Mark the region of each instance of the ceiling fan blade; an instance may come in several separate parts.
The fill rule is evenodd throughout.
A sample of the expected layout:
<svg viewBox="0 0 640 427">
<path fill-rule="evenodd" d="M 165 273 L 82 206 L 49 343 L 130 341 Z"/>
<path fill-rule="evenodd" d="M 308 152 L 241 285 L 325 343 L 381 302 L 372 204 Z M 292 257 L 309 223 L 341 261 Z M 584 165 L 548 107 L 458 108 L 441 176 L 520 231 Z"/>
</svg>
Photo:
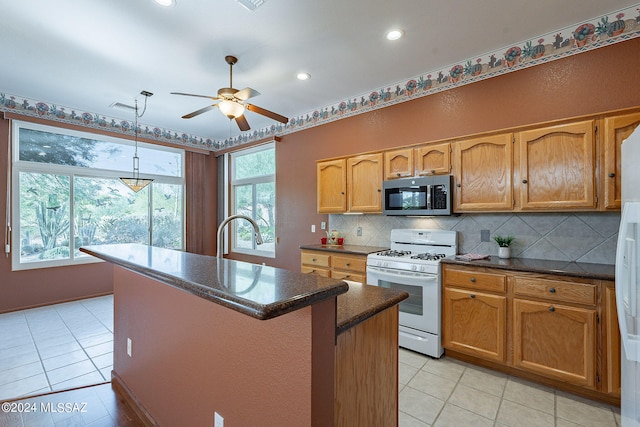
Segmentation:
<svg viewBox="0 0 640 427">
<path fill-rule="evenodd" d="M 260 95 L 260 92 L 248 87 L 245 87 L 234 94 L 235 98 L 239 99 L 243 101 L 256 96 Z"/>
<path fill-rule="evenodd" d="M 247 110 L 248 109 L 249 110 L 273 119 L 282 123 L 285 124 L 288 122 L 288 118 L 285 117 L 281 115 L 262 108 L 251 104 L 244 104 Z"/>
<path fill-rule="evenodd" d="M 212 109 L 218 107 L 216 106 L 218 105 L 215 104 L 211 105 L 182 116 L 183 119 L 188 119 L 196 116 L 206 112 Z"/>
<path fill-rule="evenodd" d="M 246 131 L 250 130 L 250 127 L 244 115 L 241 115 L 235 118 L 235 119 L 241 131 Z"/>
<path fill-rule="evenodd" d="M 205 98 L 216 100 L 219 98 L 216 96 L 211 96 L 194 94 L 178 92 L 171 92 L 171 94 L 178 95 L 189 96 Z"/>
</svg>

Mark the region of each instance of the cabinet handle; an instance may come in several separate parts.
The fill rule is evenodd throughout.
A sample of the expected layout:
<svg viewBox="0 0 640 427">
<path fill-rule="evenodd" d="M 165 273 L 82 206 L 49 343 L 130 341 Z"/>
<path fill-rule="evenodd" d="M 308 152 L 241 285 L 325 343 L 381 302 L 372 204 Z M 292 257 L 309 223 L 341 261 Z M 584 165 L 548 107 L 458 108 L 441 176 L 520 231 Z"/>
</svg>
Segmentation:
<svg viewBox="0 0 640 427">
<path fill-rule="evenodd" d="M 400 174 L 402 173 L 398 172 L 395 174 L 399 177 L 402 175 Z"/>
<path fill-rule="evenodd" d="M 314 258 L 312 258 L 312 262 L 316 262 L 316 259 Z"/>
<path fill-rule="evenodd" d="M 612 172 L 607 175 L 611 178 L 614 178 L 615 177 L 615 173 Z"/>
<path fill-rule="evenodd" d="M 381 189 L 377 189 L 377 192 L 381 192 Z"/>
<path fill-rule="evenodd" d="M 343 277 L 348 278 L 351 276 L 348 274 Z"/>
<path fill-rule="evenodd" d="M 349 267 L 350 265 L 350 263 L 346 263 L 345 266 Z"/>
<path fill-rule="evenodd" d="M 548 308 L 550 309 L 549 310 L 550 312 L 554 312 L 555 310 L 556 309 L 552 306 Z"/>
<path fill-rule="evenodd" d="M 431 174 L 435 174 L 435 170 L 431 170 Z"/>
<path fill-rule="evenodd" d="M 341 192 L 341 195 L 344 195 L 345 193 L 346 192 Z"/>
<path fill-rule="evenodd" d="M 470 298 L 474 299 L 476 296 L 475 294 L 470 294 Z"/>
<path fill-rule="evenodd" d="M 473 284 L 474 283 L 476 282 L 476 278 L 475 277 L 471 277 L 470 280 Z"/>
<path fill-rule="evenodd" d="M 460 188 L 461 186 L 460 182 L 459 184 L 458 182 L 457 187 Z"/>
<path fill-rule="evenodd" d="M 527 184 L 528 181 L 525 179 L 523 179 L 522 182 L 523 184 Z"/>
<path fill-rule="evenodd" d="M 317 270 L 313 269 L 312 268 L 311 273 L 315 273 L 316 271 Z"/>
<path fill-rule="evenodd" d="M 552 286 L 549 290 L 550 293 L 555 293 L 556 291 L 557 290 L 553 287 Z"/>
</svg>

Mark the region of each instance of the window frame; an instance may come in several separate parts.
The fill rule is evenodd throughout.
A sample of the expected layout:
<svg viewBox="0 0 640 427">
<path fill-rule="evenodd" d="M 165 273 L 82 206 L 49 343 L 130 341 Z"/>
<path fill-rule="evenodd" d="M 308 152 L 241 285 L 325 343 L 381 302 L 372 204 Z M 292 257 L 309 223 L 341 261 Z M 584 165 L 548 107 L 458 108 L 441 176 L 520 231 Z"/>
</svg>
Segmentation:
<svg viewBox="0 0 640 427">
<path fill-rule="evenodd" d="M 233 216 L 236 212 L 236 204 L 235 195 L 237 186 L 252 185 L 252 207 L 256 206 L 256 194 L 255 189 L 257 185 L 273 182 L 274 188 L 274 200 L 276 200 L 277 191 L 276 180 L 276 146 L 275 142 L 269 142 L 229 153 L 229 185 L 225 186 L 227 193 L 225 200 L 228 204 L 228 210 Z M 247 178 L 235 179 L 236 158 L 266 150 L 274 150 L 274 172 L 271 174 L 258 176 Z M 277 240 L 277 225 L 275 224 L 276 214 L 276 203 L 274 203 L 274 234 L 275 238 L 273 251 L 269 251 L 258 249 L 262 246 L 252 243 L 252 249 L 237 247 L 235 241 L 237 221 L 233 221 L 230 225 L 229 231 L 225 237 L 232 237 L 224 240 L 230 243 L 226 245 L 225 250 L 230 252 L 267 258 L 276 258 Z M 255 221 L 255 209 L 251 209 L 253 213 L 252 217 Z"/>
<path fill-rule="evenodd" d="M 70 243 L 69 258 L 26 262 L 21 262 L 20 173 L 38 173 L 52 175 L 63 175 L 69 177 L 69 204 L 68 215 L 70 223 L 69 230 L 70 242 L 74 242 L 75 232 L 74 222 L 75 215 L 74 190 L 75 178 L 87 178 L 110 179 L 118 181 L 121 176 L 131 175 L 132 171 L 126 172 L 114 170 L 80 166 L 61 165 L 49 163 L 43 163 L 20 160 L 19 134 L 21 129 L 28 129 L 51 133 L 60 134 L 129 146 L 133 147 L 136 141 L 107 135 L 24 121 L 12 120 L 11 132 L 11 257 L 12 271 L 17 271 L 64 266 L 70 266 L 104 262 L 92 256 L 82 256 L 76 257 L 74 244 Z M 174 176 L 140 173 L 140 177 L 153 179 L 155 183 L 177 185 L 182 189 L 181 213 L 182 217 L 181 226 L 181 251 L 186 248 L 186 206 L 185 149 L 138 142 L 138 147 L 171 152 L 179 155 L 181 176 Z M 148 188 L 147 212 L 149 223 L 147 244 L 151 245 L 153 241 L 153 182 Z"/>
</svg>

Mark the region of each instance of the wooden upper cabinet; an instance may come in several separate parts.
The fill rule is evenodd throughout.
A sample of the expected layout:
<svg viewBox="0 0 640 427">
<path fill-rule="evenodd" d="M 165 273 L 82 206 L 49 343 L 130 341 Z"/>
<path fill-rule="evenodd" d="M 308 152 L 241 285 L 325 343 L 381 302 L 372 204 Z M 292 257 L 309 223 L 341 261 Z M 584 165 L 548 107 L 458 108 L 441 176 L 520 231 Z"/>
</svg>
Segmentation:
<svg viewBox="0 0 640 427">
<path fill-rule="evenodd" d="M 460 141 L 454 144 L 453 151 L 453 164 L 455 185 L 454 192 L 454 212 L 513 210 L 512 175 L 512 155 L 513 135 L 509 133 Z"/>
<path fill-rule="evenodd" d="M 318 213 L 342 213 L 346 211 L 347 207 L 347 198 L 346 193 L 347 189 L 346 176 L 346 159 L 333 160 L 320 162 L 317 163 L 317 205 Z"/>
<path fill-rule="evenodd" d="M 608 209 L 621 209 L 621 146 L 624 141 L 640 123 L 640 113 L 630 114 L 604 118 L 604 138 L 603 142 L 604 150 L 603 180 L 604 184 L 604 207 Z"/>
<path fill-rule="evenodd" d="M 409 148 L 405 149 L 402 149 L 384 152 L 385 172 L 385 179 L 393 179 L 403 177 L 410 177 L 414 175 L 414 164 L 413 149 Z"/>
<path fill-rule="evenodd" d="M 450 143 L 441 143 L 443 144 L 438 144 L 421 147 L 415 149 L 417 167 L 416 171 L 418 175 L 449 174 L 451 170 L 451 163 L 450 159 L 451 145 Z"/>
<path fill-rule="evenodd" d="M 348 211 L 353 212 L 382 213 L 382 192 L 383 170 L 383 157 L 382 153 L 376 153 L 347 158 Z"/>
<path fill-rule="evenodd" d="M 545 209 L 596 208 L 595 179 L 595 153 L 594 120 L 586 121 L 534 129 L 517 133 L 516 138 L 519 156 L 520 192 L 521 209 L 526 210 Z"/>
</svg>

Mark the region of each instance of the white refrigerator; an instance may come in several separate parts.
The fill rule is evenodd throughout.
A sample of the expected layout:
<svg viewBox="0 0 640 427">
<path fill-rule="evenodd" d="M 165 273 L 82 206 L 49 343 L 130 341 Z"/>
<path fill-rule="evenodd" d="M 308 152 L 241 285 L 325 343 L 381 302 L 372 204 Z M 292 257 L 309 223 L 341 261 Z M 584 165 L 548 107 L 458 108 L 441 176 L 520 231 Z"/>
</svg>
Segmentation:
<svg viewBox="0 0 640 427">
<path fill-rule="evenodd" d="M 622 427 L 640 427 L 640 264 L 639 260 L 640 254 L 640 126 L 627 139 L 622 145 L 622 213 L 617 245 L 615 279 L 616 283 L 616 302 L 622 343 L 621 370 L 622 389 L 621 404 Z"/>
</svg>

